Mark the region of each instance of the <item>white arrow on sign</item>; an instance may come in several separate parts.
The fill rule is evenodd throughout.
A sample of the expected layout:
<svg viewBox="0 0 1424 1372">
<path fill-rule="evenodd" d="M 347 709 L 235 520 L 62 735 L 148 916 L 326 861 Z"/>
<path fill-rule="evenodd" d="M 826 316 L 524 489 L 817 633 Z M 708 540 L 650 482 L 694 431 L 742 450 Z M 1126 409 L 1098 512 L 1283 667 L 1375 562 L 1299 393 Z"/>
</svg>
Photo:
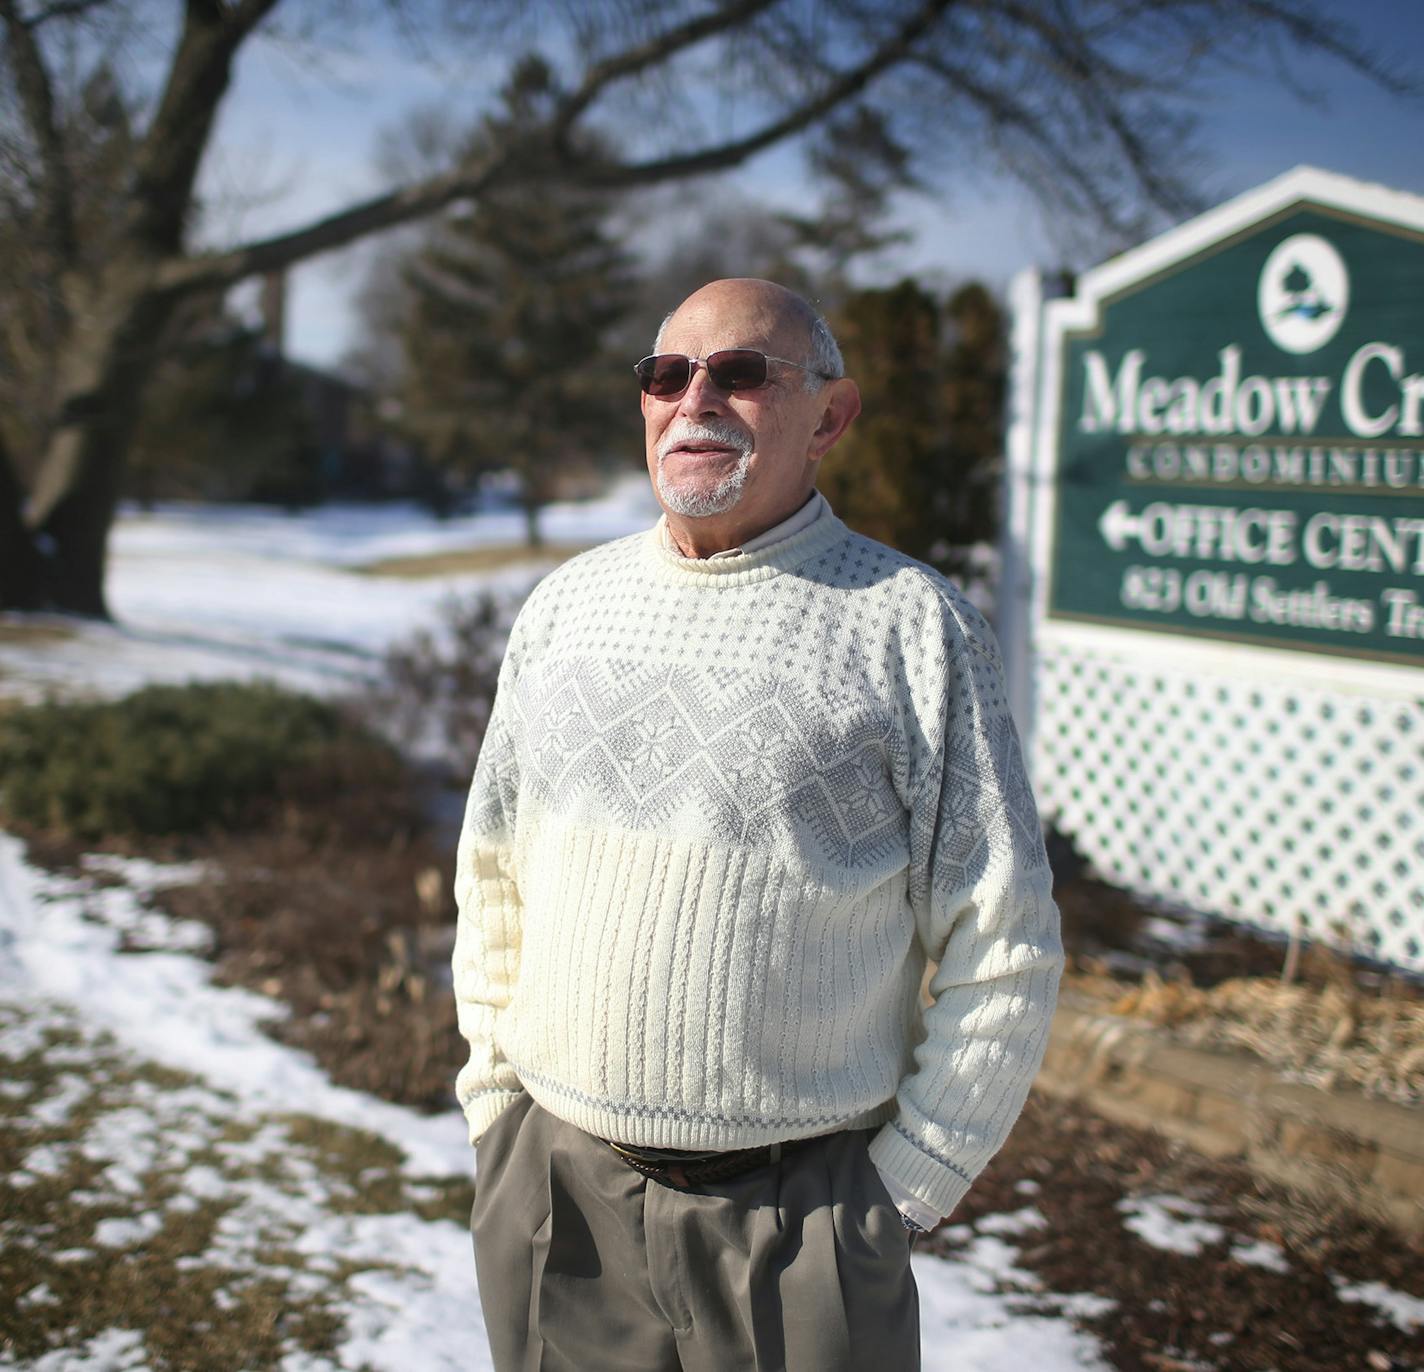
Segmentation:
<svg viewBox="0 0 1424 1372">
<path fill-rule="evenodd" d="M 1098 523 L 1099 531 L 1105 541 L 1113 551 L 1121 551 L 1129 538 L 1137 538 L 1140 534 L 1140 516 L 1132 514 L 1126 500 L 1116 500 L 1105 509 Z"/>
</svg>

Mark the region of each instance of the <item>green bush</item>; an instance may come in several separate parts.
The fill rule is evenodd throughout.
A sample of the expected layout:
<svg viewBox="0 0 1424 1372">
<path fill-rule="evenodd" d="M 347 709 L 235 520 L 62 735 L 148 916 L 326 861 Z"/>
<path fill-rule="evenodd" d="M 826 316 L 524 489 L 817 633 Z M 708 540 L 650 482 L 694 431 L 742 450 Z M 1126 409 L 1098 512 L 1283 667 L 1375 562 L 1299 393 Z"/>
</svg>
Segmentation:
<svg viewBox="0 0 1424 1372">
<path fill-rule="evenodd" d="M 411 822 L 416 811 L 405 766 L 395 751 L 332 704 L 267 684 L 221 683 L 147 687 L 118 701 L 76 704 L 51 703 L 19 709 L 0 718 L 0 811 L 6 820 L 87 840 L 138 835 L 192 835 L 218 830 L 297 829 L 310 838 L 376 823 L 392 832 Z"/>
</svg>

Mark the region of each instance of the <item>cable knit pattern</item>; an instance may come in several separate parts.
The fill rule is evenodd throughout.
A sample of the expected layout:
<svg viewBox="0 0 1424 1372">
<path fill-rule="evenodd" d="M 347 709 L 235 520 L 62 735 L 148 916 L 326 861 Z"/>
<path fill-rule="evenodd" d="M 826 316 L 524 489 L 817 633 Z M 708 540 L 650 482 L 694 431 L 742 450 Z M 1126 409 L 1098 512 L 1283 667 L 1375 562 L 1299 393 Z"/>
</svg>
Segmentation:
<svg viewBox="0 0 1424 1372">
<path fill-rule="evenodd" d="M 456 1084 L 473 1141 L 522 1089 L 555 1114 L 591 1133 L 649 1147 L 727 1149 L 878 1123 L 871 1154 L 880 1170 L 944 1215 L 1007 1136 L 1042 1055 L 1062 959 L 1047 863 L 990 630 L 956 589 L 932 570 L 849 530 L 829 511 L 789 538 L 734 559 L 689 560 L 665 548 L 654 530 L 575 557 L 539 584 L 515 623 L 468 802 L 457 862 L 456 1001 L 471 1055 Z M 925 959 L 938 961 L 929 1010 L 919 1010 Z"/>
</svg>

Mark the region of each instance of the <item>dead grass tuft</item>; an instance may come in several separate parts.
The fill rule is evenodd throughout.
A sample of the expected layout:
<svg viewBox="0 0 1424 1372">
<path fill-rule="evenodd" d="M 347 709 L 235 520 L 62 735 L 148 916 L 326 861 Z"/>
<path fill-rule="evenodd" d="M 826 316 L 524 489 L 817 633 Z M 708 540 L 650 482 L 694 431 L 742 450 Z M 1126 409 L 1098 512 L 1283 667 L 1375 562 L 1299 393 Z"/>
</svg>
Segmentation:
<svg viewBox="0 0 1424 1372">
<path fill-rule="evenodd" d="M 1416 989 L 1398 980 L 1369 995 L 1348 981 L 1330 980 L 1311 985 L 1263 978 L 1233 978 L 1203 989 L 1185 980 L 1166 981 L 1149 971 L 1138 985 L 1102 974 L 1076 974 L 1070 979 L 1074 989 L 1092 997 L 1108 1013 L 1142 1019 L 1166 1029 L 1179 1041 L 1198 1046 L 1244 1050 L 1301 1080 L 1325 1088 L 1347 1083 L 1365 1092 L 1404 1104 L 1424 1103 L 1424 1000 Z"/>
</svg>

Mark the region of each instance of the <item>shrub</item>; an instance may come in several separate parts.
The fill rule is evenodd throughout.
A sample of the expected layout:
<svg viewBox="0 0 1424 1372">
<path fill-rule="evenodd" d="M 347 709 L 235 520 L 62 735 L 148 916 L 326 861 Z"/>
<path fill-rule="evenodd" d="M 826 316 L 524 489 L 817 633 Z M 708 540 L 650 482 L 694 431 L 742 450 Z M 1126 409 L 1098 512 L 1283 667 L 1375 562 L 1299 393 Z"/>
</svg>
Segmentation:
<svg viewBox="0 0 1424 1372">
<path fill-rule="evenodd" d="M 91 841 L 106 837 L 188 835 L 220 830 L 287 828 L 316 839 L 356 822 L 362 828 L 378 821 L 394 833 L 413 822 L 416 811 L 403 763 L 393 749 L 332 704 L 266 684 L 224 683 L 149 686 L 118 701 L 74 704 L 49 703 L 21 709 L 0 718 L 0 805 L 6 820 Z"/>
<path fill-rule="evenodd" d="M 391 648 L 386 657 L 384 680 L 374 691 L 369 706 L 382 725 L 409 751 L 440 763 L 453 782 L 468 784 L 489 720 L 500 667 L 517 600 L 499 599 L 485 590 L 464 598 L 450 597 L 443 603 L 435 630 L 420 629 Z"/>
</svg>

